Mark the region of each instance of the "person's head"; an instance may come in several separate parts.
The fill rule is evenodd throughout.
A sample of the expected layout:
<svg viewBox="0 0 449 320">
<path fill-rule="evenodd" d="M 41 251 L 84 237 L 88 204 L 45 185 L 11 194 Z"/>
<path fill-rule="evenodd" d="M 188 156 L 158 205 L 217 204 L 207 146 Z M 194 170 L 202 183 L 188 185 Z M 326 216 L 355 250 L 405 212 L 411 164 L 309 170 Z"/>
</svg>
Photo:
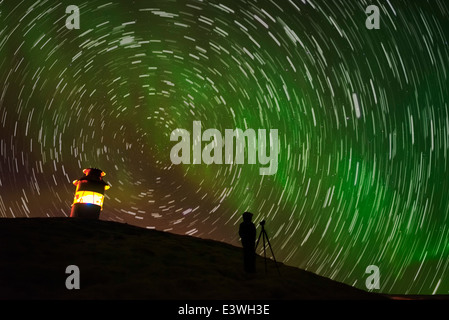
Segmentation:
<svg viewBox="0 0 449 320">
<path fill-rule="evenodd" d="M 244 212 L 242 216 L 243 216 L 243 220 L 246 222 L 251 222 L 253 215 L 252 213 L 248 212 Z"/>
</svg>

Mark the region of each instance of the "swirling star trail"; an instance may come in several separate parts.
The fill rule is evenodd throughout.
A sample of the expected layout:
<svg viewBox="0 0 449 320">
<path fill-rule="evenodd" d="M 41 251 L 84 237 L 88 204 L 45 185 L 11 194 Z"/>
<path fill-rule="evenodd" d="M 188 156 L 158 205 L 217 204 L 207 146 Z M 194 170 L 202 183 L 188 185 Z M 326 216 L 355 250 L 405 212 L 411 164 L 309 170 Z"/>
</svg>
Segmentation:
<svg viewBox="0 0 449 320">
<path fill-rule="evenodd" d="M 133 1 L 22 1 L 4 0 L 0 2 L 0 217 L 68 217 L 75 190 L 71 182 L 80 177 L 83 168 L 98 167 L 105 171 L 112 187 L 106 194 L 103 219 L 239 244 L 237 231 L 243 210 L 255 213 L 255 222 L 264 219 L 277 260 L 364 289 L 367 265 L 379 266 L 382 293 L 447 294 L 449 289 L 449 227 L 448 174 L 449 128 L 448 87 L 449 48 L 448 44 L 449 10 L 446 0 L 406 1 L 239 0 Z M 280 142 L 279 167 L 275 175 L 259 175 L 259 166 L 248 164 L 236 165 L 172 164 L 170 133 L 179 127 L 191 130 L 193 121 L 201 121 L 205 128 L 278 129 Z M 380 8 L 380 29 L 367 29 L 365 9 L 372 3 Z M 80 12 L 80 29 L 68 29 L 65 25 L 68 5 L 78 5 Z"/>
</svg>

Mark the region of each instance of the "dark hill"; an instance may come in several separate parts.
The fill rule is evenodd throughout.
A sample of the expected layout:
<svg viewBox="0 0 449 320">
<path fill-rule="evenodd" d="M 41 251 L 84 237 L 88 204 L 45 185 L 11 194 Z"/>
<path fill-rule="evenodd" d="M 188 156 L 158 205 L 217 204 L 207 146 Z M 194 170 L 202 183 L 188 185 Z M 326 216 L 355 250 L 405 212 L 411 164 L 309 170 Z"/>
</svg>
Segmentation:
<svg viewBox="0 0 449 320">
<path fill-rule="evenodd" d="M 282 277 L 278 275 L 273 261 L 268 261 L 269 270 L 265 274 L 263 257 L 258 257 L 258 273 L 249 277 L 242 270 L 242 253 L 240 248 L 219 242 L 140 228 L 124 224 L 104 221 L 91 221 L 63 218 L 39 218 L 21 219 L 0 219 L 0 299 L 196 299 L 377 299 L 381 300 L 382 296 L 366 292 L 305 271 L 278 263 Z M 80 268 L 81 290 L 67 290 L 64 284 L 68 275 L 64 272 L 68 265 L 76 265 Z"/>
</svg>

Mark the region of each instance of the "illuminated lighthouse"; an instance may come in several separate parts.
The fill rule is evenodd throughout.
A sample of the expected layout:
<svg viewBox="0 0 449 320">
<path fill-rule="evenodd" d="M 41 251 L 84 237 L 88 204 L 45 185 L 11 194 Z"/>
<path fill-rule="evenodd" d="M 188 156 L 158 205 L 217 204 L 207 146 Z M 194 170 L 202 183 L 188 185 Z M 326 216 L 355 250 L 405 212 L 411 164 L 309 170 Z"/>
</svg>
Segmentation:
<svg viewBox="0 0 449 320">
<path fill-rule="evenodd" d="M 101 211 L 103 208 L 104 196 L 104 192 L 110 188 L 110 185 L 102 180 L 105 174 L 101 169 L 94 168 L 83 169 L 84 176 L 79 179 L 72 182 L 76 187 L 75 195 L 71 211 L 70 217 L 90 219 L 98 219 Z"/>
</svg>

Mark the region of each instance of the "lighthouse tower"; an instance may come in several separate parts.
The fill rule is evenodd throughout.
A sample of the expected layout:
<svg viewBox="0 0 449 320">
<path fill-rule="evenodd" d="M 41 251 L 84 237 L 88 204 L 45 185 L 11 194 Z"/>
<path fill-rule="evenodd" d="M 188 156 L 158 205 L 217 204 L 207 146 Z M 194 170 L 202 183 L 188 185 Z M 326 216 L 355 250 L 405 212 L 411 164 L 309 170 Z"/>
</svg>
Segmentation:
<svg viewBox="0 0 449 320">
<path fill-rule="evenodd" d="M 83 170 L 84 175 L 79 179 L 72 182 L 76 187 L 75 197 L 72 206 L 70 217 L 90 219 L 98 219 L 101 211 L 103 208 L 104 196 L 105 190 L 109 189 L 111 186 L 102 179 L 105 174 L 102 170 L 95 168 L 89 168 Z"/>
</svg>

